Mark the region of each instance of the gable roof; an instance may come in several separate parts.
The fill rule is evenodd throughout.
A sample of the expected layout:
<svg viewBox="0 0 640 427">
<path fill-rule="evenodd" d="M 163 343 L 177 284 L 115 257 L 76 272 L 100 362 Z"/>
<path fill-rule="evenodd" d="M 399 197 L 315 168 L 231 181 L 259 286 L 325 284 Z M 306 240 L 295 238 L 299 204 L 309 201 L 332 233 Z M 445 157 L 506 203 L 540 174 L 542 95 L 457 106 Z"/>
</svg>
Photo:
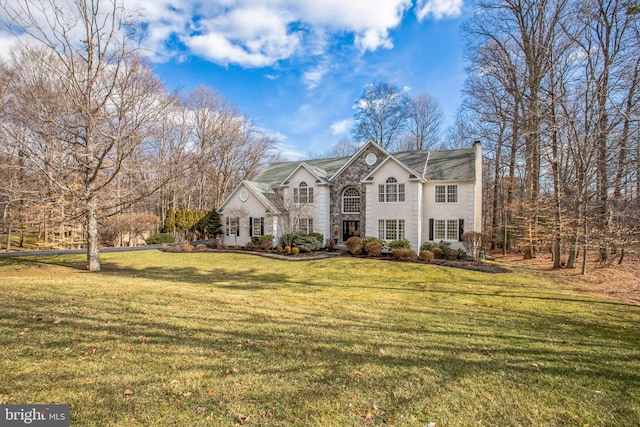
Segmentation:
<svg viewBox="0 0 640 427">
<path fill-rule="evenodd" d="M 361 154 L 365 152 L 367 148 L 373 147 L 381 153 L 385 158 L 389 156 L 389 152 L 383 148 L 379 145 L 372 141 L 368 141 L 368 142 L 364 144 L 358 149 L 356 153 L 346 159 L 349 159 L 331 176 L 330 181 L 334 181 L 337 176 L 339 175 L 361 156 Z"/>
<path fill-rule="evenodd" d="M 423 179 L 423 174 L 417 171 L 405 162 L 398 160 L 396 156 L 392 154 L 389 154 L 366 176 L 363 178 L 362 182 L 368 181 L 373 179 L 373 177 L 383 166 L 389 162 L 394 162 L 406 171 L 410 176 L 410 180 Z M 425 169 L 423 164 L 420 170 Z"/>
<path fill-rule="evenodd" d="M 298 169 L 304 168 L 316 177 L 318 182 L 325 184 L 329 184 L 361 154 L 365 148 L 373 145 L 386 155 L 381 164 L 393 159 L 419 179 L 425 179 L 429 181 L 469 181 L 475 179 L 475 152 L 474 148 L 439 151 L 406 151 L 391 154 L 374 143 L 370 142 L 361 147 L 353 156 L 283 162 L 271 164 L 250 181 L 243 181 L 222 204 L 221 208 L 237 191 L 240 186 L 245 185 L 269 211 L 276 212 L 276 206 L 272 201 L 276 195 L 275 190 L 287 182 Z"/>
<path fill-rule="evenodd" d="M 315 159 L 300 161 L 295 161 L 275 163 L 266 168 L 252 180 L 253 182 L 267 184 L 271 186 L 279 185 L 286 181 L 304 162 L 308 170 L 319 178 L 328 181 L 330 176 L 334 175 L 351 157 L 336 157 L 338 158 Z"/>
<path fill-rule="evenodd" d="M 476 176 L 475 171 L 475 150 L 472 148 L 468 149 L 460 149 L 441 151 L 434 151 L 430 153 L 429 159 L 426 165 L 426 178 L 431 181 L 465 181 L 474 180 Z"/>
</svg>

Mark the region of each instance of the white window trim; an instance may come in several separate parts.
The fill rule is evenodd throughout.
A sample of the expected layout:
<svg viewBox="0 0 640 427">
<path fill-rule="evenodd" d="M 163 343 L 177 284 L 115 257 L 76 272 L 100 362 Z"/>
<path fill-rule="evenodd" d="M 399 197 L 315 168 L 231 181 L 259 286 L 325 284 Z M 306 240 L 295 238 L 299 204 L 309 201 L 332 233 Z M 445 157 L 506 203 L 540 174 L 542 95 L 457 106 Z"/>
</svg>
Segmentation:
<svg viewBox="0 0 640 427">
<path fill-rule="evenodd" d="M 389 177 L 384 183 L 378 185 L 378 203 L 406 203 L 406 184 L 398 181 L 393 177 Z M 389 201 L 389 195 L 393 194 L 388 191 L 390 186 L 395 187 L 395 195 L 396 201 Z M 393 180 L 392 183 L 388 181 Z"/>
<path fill-rule="evenodd" d="M 459 241 L 459 220 L 455 219 L 434 219 L 433 232 L 434 241 L 440 241 L 438 240 L 447 241 Z M 440 237 L 438 234 L 438 223 L 444 225 L 443 234 L 444 232 L 444 237 Z M 455 231 L 455 238 L 449 238 L 449 231 Z M 454 228 L 450 229 L 450 224 Z"/>
<path fill-rule="evenodd" d="M 434 193 L 434 200 L 436 204 L 455 204 L 459 203 L 460 196 L 459 195 L 459 184 L 439 184 L 435 186 Z M 438 201 L 438 188 L 441 188 L 444 187 L 444 201 Z M 451 188 L 455 188 L 455 192 L 456 200 L 454 201 L 449 201 L 450 197 L 454 194 L 448 190 Z"/>
<path fill-rule="evenodd" d="M 343 190 L 343 191 L 341 195 L 341 213 L 344 214 L 360 214 L 361 212 L 361 205 L 360 201 L 361 196 L 360 193 L 357 188 L 353 187 L 348 187 Z M 351 189 L 355 190 L 358 194 L 357 195 L 357 200 L 358 210 L 356 211 L 346 211 L 345 208 L 345 194 L 348 190 L 352 190 Z M 349 196 L 351 199 L 356 200 L 356 196 Z"/>
<path fill-rule="evenodd" d="M 264 223 L 264 217 L 251 217 L 250 220 L 250 228 L 251 226 L 250 234 L 252 237 L 255 236 L 261 236 L 263 235 Z M 257 233 L 256 230 L 256 226 L 257 228 Z"/>
<path fill-rule="evenodd" d="M 314 194 L 313 187 L 308 186 L 308 185 L 305 181 L 298 183 L 298 186 L 293 188 L 293 199 L 294 203 L 301 204 L 310 204 L 314 203 Z"/>
<path fill-rule="evenodd" d="M 406 219 L 380 218 L 378 221 L 378 238 L 388 241 L 399 239 L 406 239 Z M 391 221 L 395 223 L 395 228 L 396 238 L 387 238 L 389 229 L 388 225 Z"/>
</svg>

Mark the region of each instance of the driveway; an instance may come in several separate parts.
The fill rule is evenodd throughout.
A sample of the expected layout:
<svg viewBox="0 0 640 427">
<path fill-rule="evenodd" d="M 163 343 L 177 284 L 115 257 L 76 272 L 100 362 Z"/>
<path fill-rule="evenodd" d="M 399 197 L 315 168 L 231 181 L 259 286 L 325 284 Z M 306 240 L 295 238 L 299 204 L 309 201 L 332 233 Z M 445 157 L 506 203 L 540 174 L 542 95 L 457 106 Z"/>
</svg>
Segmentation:
<svg viewBox="0 0 640 427">
<path fill-rule="evenodd" d="M 8 253 L 4 252 L 0 253 L 0 258 L 9 258 L 31 256 L 47 256 L 73 254 L 87 254 L 87 249 L 73 249 L 71 250 L 56 250 L 38 251 L 10 252 Z M 100 253 L 122 252 L 126 252 L 150 250 L 157 250 L 162 248 L 162 245 L 158 244 L 159 245 L 151 245 L 131 247 L 107 248 L 100 248 Z"/>
</svg>

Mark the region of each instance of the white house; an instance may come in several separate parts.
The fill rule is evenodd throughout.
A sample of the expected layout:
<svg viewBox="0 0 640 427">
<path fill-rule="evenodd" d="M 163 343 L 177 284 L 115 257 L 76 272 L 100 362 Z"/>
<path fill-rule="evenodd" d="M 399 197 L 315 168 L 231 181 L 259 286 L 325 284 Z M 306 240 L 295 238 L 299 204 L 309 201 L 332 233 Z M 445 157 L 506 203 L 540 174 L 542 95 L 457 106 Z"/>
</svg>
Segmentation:
<svg viewBox="0 0 640 427">
<path fill-rule="evenodd" d="M 269 234 L 277 237 L 294 231 L 318 233 L 340 245 L 351 236 L 373 236 L 389 241 L 399 238 L 410 239 L 413 248 L 418 250 L 424 241 L 449 241 L 454 248 L 462 247 L 459 240 L 464 231 L 481 231 L 482 197 L 482 151 L 480 142 L 473 143 L 473 148 L 442 151 L 415 151 L 390 153 L 374 142 L 367 142 L 353 156 L 277 163 L 271 165 L 253 179 L 242 181 L 219 208 L 224 230 L 223 240 L 226 245 L 245 245 L 255 236 Z"/>
</svg>

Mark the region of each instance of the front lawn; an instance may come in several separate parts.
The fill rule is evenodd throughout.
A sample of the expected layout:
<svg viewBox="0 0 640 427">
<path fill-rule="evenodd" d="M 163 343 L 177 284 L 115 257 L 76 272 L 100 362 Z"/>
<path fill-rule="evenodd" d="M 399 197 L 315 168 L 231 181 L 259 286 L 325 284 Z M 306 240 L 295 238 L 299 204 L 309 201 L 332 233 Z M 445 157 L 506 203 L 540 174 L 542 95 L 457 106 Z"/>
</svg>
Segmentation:
<svg viewBox="0 0 640 427">
<path fill-rule="evenodd" d="M 103 271 L 97 274 L 85 272 L 83 255 L 0 260 L 0 403 L 70 403 L 72 426 L 215 426 L 234 425 L 287 426 L 349 426 L 353 425 L 440 426 L 496 425 L 501 426 L 621 426 L 640 425 L 640 308 L 575 292 L 569 285 L 554 284 L 523 270 L 495 275 L 429 265 L 407 264 L 344 257 L 313 261 L 290 262 L 239 254 L 209 253 L 174 254 L 151 251 L 102 255 Z"/>
</svg>

